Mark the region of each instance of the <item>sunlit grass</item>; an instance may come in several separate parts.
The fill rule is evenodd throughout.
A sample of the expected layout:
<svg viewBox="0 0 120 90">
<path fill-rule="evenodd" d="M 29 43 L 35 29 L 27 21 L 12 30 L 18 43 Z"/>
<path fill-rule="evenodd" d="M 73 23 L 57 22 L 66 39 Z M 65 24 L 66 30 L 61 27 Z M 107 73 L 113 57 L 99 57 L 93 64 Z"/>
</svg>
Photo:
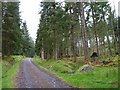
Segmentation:
<svg viewBox="0 0 120 90">
<path fill-rule="evenodd" d="M 118 68 L 114 67 L 108 68 L 110 67 L 96 67 L 93 69 L 95 70 L 87 73 L 77 73 L 70 75 L 71 74 L 66 74 L 56 73 L 56 75 L 57 75 L 66 81 L 70 83 L 75 86 L 85 88 L 114 88 L 118 87 Z"/>
<path fill-rule="evenodd" d="M 1 80 L 2 76 L 2 61 L 0 61 L 0 90 L 2 89 L 2 78 Z"/>
<path fill-rule="evenodd" d="M 21 56 L 13 55 L 15 56 L 7 57 L 3 60 L 2 61 L 2 78 L 0 81 L 1 82 L 2 79 L 2 89 L 3 88 L 15 88 L 16 87 L 15 84 L 15 77 L 19 69 L 19 68 L 21 61 L 24 57 L 25 56 Z"/>
<path fill-rule="evenodd" d="M 10 68 L 7 73 L 5 73 L 2 79 L 2 88 L 15 88 L 15 83 L 14 79 L 15 81 L 15 76 L 17 72 L 19 69 L 20 62 L 18 62 Z"/>
<path fill-rule="evenodd" d="M 34 63 L 38 64 L 42 66 L 51 71 L 55 71 L 61 73 L 65 71 L 74 71 L 72 69 L 73 67 L 69 65 L 69 64 L 64 62 L 60 60 L 56 61 L 58 60 L 54 61 L 56 60 L 47 60 L 49 61 L 45 60 L 41 60 L 37 58 Z"/>
<path fill-rule="evenodd" d="M 63 60 L 59 61 L 61 60 L 56 61 L 58 60 L 41 60 L 41 59 L 37 57 L 38 58 L 34 58 L 33 62 L 39 66 L 43 68 L 49 72 L 54 74 L 63 80 L 76 87 L 85 88 L 117 88 L 118 86 L 118 67 L 108 66 L 110 67 L 102 67 L 104 66 L 99 67 L 95 67 L 93 68 L 95 69 L 90 72 L 85 73 L 81 73 L 77 70 L 80 68 L 77 68 L 79 66 L 77 65 L 77 67 L 75 67 L 76 65 L 70 64 L 73 62 Z M 72 70 L 76 72 L 73 74 L 67 74 L 61 72 L 65 71 L 72 71 Z M 85 63 L 81 64 L 80 63 L 80 67 L 84 64 Z M 74 69 L 75 68 L 77 69 Z"/>
</svg>

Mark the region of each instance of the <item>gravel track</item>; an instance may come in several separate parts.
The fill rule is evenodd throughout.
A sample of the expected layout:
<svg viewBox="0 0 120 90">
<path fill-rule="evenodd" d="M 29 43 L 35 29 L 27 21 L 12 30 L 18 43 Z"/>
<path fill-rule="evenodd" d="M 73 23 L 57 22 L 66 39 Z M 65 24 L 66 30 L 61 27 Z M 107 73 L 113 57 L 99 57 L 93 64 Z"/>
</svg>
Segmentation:
<svg viewBox="0 0 120 90">
<path fill-rule="evenodd" d="M 55 76 L 47 72 L 42 69 L 37 67 L 37 66 L 32 63 L 32 59 L 30 58 L 26 58 L 25 61 L 24 59 L 22 63 L 21 63 L 19 72 L 17 73 L 16 80 L 16 84 L 18 88 L 72 88 L 72 86 L 66 83 Z"/>
</svg>

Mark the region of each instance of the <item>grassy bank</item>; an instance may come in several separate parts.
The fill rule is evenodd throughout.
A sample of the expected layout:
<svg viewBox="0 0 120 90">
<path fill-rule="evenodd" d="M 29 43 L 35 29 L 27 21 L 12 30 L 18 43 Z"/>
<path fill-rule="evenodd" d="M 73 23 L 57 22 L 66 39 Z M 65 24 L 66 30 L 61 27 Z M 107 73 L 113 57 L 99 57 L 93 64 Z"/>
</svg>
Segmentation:
<svg viewBox="0 0 120 90">
<path fill-rule="evenodd" d="M 65 61 L 67 60 L 51 60 L 45 61 L 47 60 L 41 60 L 40 58 L 36 57 L 35 57 L 33 61 L 34 63 L 38 65 L 38 66 L 43 68 L 51 73 L 53 73 L 60 78 L 72 85 L 77 87 L 84 88 L 114 88 L 118 87 L 118 67 L 111 67 L 113 66 L 106 67 L 100 66 L 102 67 L 94 67 L 94 70 L 91 71 L 86 73 L 80 73 L 79 68 L 79 67 L 83 67 L 81 66 L 85 64 L 81 61 L 83 60 L 78 60 L 78 62 L 74 64 L 75 63 L 71 63 L 73 62 L 69 60 Z M 75 72 L 70 74 L 64 72 Z"/>
<path fill-rule="evenodd" d="M 21 62 L 21 60 L 25 57 L 23 56 L 12 56 L 8 57 L 5 57 L 2 61 L 2 88 L 15 88 L 15 81 L 14 83 L 15 79 L 15 76 L 18 70 L 19 70 L 19 66 Z"/>
<path fill-rule="evenodd" d="M 0 59 L 0 90 L 2 89 L 2 79 L 1 81 L 2 75 L 2 61 Z"/>
</svg>

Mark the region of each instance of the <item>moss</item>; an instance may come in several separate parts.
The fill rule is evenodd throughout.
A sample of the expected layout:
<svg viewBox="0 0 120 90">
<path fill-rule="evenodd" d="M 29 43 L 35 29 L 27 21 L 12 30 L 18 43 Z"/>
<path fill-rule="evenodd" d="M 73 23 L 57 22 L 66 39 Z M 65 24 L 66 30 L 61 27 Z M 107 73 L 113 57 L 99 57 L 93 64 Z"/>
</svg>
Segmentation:
<svg viewBox="0 0 120 90">
<path fill-rule="evenodd" d="M 102 66 L 98 67 L 94 66 L 94 70 L 91 71 L 86 73 L 81 73 L 77 71 L 79 71 L 79 67 L 80 67 L 84 64 L 83 60 L 76 62 L 78 63 L 73 63 L 70 61 L 60 60 L 62 61 L 50 60 L 46 61 L 45 59 L 45 61 L 40 59 L 41 58 L 34 58 L 33 62 L 39 66 L 43 68 L 49 72 L 54 74 L 68 83 L 76 87 L 85 88 L 114 88 L 118 87 L 118 67 L 111 67 L 113 66 L 108 67 L 104 67 Z M 60 71 L 67 71 L 65 70 L 71 71 L 69 70 L 73 70 L 76 72 L 72 74 L 70 74 L 63 73 Z"/>
</svg>

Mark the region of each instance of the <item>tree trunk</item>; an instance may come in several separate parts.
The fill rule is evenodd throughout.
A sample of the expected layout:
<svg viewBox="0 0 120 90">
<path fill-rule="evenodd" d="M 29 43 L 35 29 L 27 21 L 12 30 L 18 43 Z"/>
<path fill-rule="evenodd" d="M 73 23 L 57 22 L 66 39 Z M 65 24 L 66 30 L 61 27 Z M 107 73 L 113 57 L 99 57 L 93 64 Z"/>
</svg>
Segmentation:
<svg viewBox="0 0 120 90">
<path fill-rule="evenodd" d="M 102 42 L 102 38 L 99 37 L 100 42 L 99 40 L 100 44 L 99 48 L 100 50 L 99 55 L 102 55 L 103 53 L 103 47 Z"/>
<path fill-rule="evenodd" d="M 106 50 L 104 38 L 102 40 L 103 45 L 102 48 L 103 46 L 103 51 L 104 53 L 102 54 L 106 55 Z"/>
<path fill-rule="evenodd" d="M 57 45 L 56 43 L 53 49 L 53 59 L 57 60 L 58 58 L 58 50 Z"/>
<path fill-rule="evenodd" d="M 118 48 L 119 48 L 118 52 L 119 51 L 119 55 L 120 55 L 120 17 L 118 17 L 118 28 L 117 28 L 117 31 L 118 31 Z M 120 2 L 119 2 L 119 6 L 120 6 Z M 120 8 L 120 7 L 119 8 Z"/>
<path fill-rule="evenodd" d="M 88 53 L 88 37 L 85 23 L 85 19 L 84 12 L 83 3 L 81 2 L 78 3 L 80 4 L 79 7 L 80 7 L 79 11 L 81 23 L 81 26 L 83 38 L 83 43 L 84 49 L 85 61 L 88 61 L 89 60 Z"/>
<path fill-rule="evenodd" d="M 71 43 L 71 48 L 73 55 L 73 61 L 75 64 L 76 60 L 76 53 L 74 40 L 74 33 L 72 29 L 71 32 L 72 30 L 71 34 L 72 32 Z"/>
<path fill-rule="evenodd" d="M 90 8 L 92 8 L 92 12 L 93 24 L 94 29 L 95 39 L 96 47 L 97 53 L 99 56 L 99 52 L 98 39 L 98 35 L 96 29 L 96 28 L 95 15 L 95 13 L 93 11 L 93 6 Z"/>
<path fill-rule="evenodd" d="M 42 46 L 41 53 L 41 59 L 45 60 L 43 59 L 45 59 L 44 56 L 44 48 Z"/>
<path fill-rule="evenodd" d="M 108 45 L 109 55 L 112 56 L 112 54 L 110 42 L 108 30 L 107 24 L 106 26 L 105 24 L 106 34 Z M 104 20 L 105 22 L 105 19 Z"/>
</svg>

